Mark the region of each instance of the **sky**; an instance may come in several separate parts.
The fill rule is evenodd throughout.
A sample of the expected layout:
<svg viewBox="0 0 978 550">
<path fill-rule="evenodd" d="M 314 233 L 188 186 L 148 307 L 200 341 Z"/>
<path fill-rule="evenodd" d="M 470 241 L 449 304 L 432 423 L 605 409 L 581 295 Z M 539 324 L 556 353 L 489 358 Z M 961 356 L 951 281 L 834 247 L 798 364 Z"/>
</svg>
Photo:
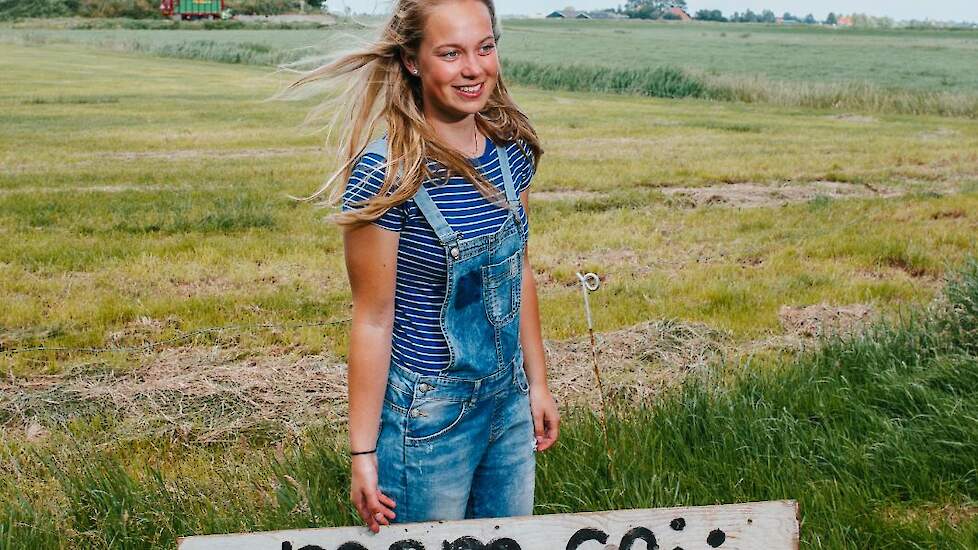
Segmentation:
<svg viewBox="0 0 978 550">
<path fill-rule="evenodd" d="M 843 14 L 862 13 L 878 16 L 888 16 L 898 20 L 913 19 L 932 19 L 948 21 L 978 21 L 978 0 L 935 0 L 927 3 L 915 0 L 697 0 L 686 0 L 691 14 L 700 9 L 719 9 L 726 15 L 751 9 L 756 12 L 769 9 L 780 15 L 787 11 L 800 16 L 812 13 L 822 21 L 830 11 Z M 505 15 L 544 13 L 570 6 L 580 10 L 611 8 L 623 3 L 627 0 L 496 0 L 497 13 Z M 384 13 L 387 0 L 329 0 L 330 8 L 339 12 L 347 5 L 355 13 Z"/>
</svg>

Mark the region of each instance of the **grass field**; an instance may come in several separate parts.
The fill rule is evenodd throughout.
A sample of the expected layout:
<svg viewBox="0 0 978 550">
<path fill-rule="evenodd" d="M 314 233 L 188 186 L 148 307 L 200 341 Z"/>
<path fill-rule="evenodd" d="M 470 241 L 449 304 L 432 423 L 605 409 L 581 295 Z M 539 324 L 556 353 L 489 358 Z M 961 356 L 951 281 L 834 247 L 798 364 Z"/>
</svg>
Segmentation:
<svg viewBox="0 0 978 550">
<path fill-rule="evenodd" d="M 645 70 L 674 67 L 686 73 L 686 79 L 699 83 L 693 95 L 715 99 L 773 103 L 790 106 L 855 109 L 916 114 L 923 113 L 978 117 L 978 78 L 972 64 L 978 49 L 978 31 L 868 30 L 746 24 L 699 23 L 687 25 L 633 21 L 553 21 L 510 19 L 503 22 L 502 56 L 511 64 L 510 76 L 518 83 L 565 90 L 620 91 L 659 96 L 662 90 L 648 86 Z M 95 30 L 0 28 L 0 39 L 25 43 L 63 42 L 88 44 L 168 56 L 263 65 L 294 63 L 304 66 L 349 47 L 351 42 L 371 35 L 373 20 L 365 28 L 349 24 L 332 29 L 282 31 L 229 29 L 220 31 L 107 29 Z"/>
<path fill-rule="evenodd" d="M 542 460 L 538 512 L 790 497 L 803 502 L 803 544 L 812 548 L 926 547 L 967 548 L 976 540 L 974 440 L 975 396 L 975 272 L 963 260 L 978 253 L 978 128 L 971 119 L 686 99 L 673 100 L 516 87 L 514 93 L 541 133 L 546 153 L 531 194 L 531 258 L 539 279 L 546 338 L 553 354 L 572 347 L 586 331 L 574 271 L 596 270 L 604 287 L 591 298 L 601 342 L 641 335 L 631 363 L 608 363 L 609 386 L 624 404 L 631 388 L 659 375 L 679 379 L 689 368 L 704 374 L 678 390 L 649 389 L 647 407 L 621 418 L 619 447 L 635 490 L 621 493 L 579 476 L 580 455 L 600 470 L 599 435 L 590 413 L 569 404 L 566 436 L 558 452 Z M 313 191 L 329 169 L 321 136 L 298 129 L 312 102 L 265 102 L 284 82 L 268 68 L 162 58 L 29 40 L 0 42 L 0 339 L 0 426 L 0 494 L 7 505 L 0 519 L 0 548 L 144 548 L 168 544 L 173 534 L 351 523 L 341 443 L 342 373 L 349 299 L 337 231 L 320 220 L 325 213 L 286 198 Z M 790 314 L 819 303 L 832 311 L 858 307 L 893 324 L 797 358 L 795 342 L 812 343 Z M 675 359 L 664 346 L 695 342 L 703 357 Z M 900 316 L 935 301 L 956 304 L 900 324 Z M 971 274 L 948 292 L 944 278 L 961 270 Z M 634 327 L 660 320 L 654 342 Z"/>
</svg>

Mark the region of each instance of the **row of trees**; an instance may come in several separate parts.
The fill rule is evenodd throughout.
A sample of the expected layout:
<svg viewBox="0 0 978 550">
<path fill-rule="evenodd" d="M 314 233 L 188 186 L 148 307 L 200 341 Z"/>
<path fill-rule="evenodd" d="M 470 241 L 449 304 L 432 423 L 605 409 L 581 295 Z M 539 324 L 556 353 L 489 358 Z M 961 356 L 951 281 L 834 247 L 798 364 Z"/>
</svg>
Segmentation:
<svg viewBox="0 0 978 550">
<path fill-rule="evenodd" d="M 71 17 L 75 16 L 101 18 L 126 18 L 139 19 L 160 17 L 159 0 L 0 0 L 0 19 Z M 328 0 L 226 0 L 225 5 L 236 13 L 271 15 L 311 9 L 319 9 Z"/>
<path fill-rule="evenodd" d="M 159 0 L 0 0 L 0 19 L 30 18 L 32 17 L 43 18 L 77 16 L 88 17 L 115 17 L 142 18 L 159 16 Z"/>
<path fill-rule="evenodd" d="M 664 1 L 660 0 L 629 0 L 623 10 L 620 6 L 617 13 L 622 13 L 631 18 L 646 19 L 672 19 L 679 18 L 676 14 L 672 13 L 671 8 L 680 8 L 687 11 L 687 4 L 685 0 Z M 763 22 L 773 23 L 778 19 L 773 11 L 768 10 L 758 13 L 748 10 L 742 13 L 736 12 L 729 18 L 725 17 L 721 10 L 715 10 L 701 9 L 696 12 L 694 18 L 702 21 Z M 811 24 L 816 24 L 820 22 L 810 13 L 803 18 L 797 17 L 789 13 L 784 13 L 783 20 Z M 837 23 L 837 15 L 830 13 L 825 23 L 831 25 Z"/>
<path fill-rule="evenodd" d="M 620 6 L 616 11 L 624 14 L 631 18 L 648 19 L 674 19 L 678 17 L 674 14 L 669 9 L 676 7 L 686 10 L 688 5 L 685 0 L 664 1 L 660 0 L 629 0 L 622 10 Z M 700 9 L 692 17 L 698 20 L 724 22 L 757 23 L 775 23 L 779 17 L 771 10 L 764 10 L 758 13 L 749 9 L 743 12 L 735 12 L 728 17 L 723 14 L 721 10 L 711 9 Z M 830 12 L 824 20 L 820 20 L 810 13 L 804 16 L 796 15 L 785 11 L 779 18 L 787 22 L 813 25 L 817 24 L 836 25 L 842 16 Z M 889 28 L 895 25 L 894 21 L 887 17 L 876 17 L 863 14 L 854 14 L 850 16 L 853 26 L 868 28 Z"/>
<path fill-rule="evenodd" d="M 670 1 L 652 0 L 629 0 L 624 8 L 619 7 L 618 12 L 626 15 L 630 18 L 639 19 L 671 19 L 677 17 L 668 10 L 673 7 L 678 7 L 686 9 L 687 5 L 685 0 Z"/>
<path fill-rule="evenodd" d="M 703 9 L 697 11 L 694 17 L 695 19 L 707 21 L 732 22 L 753 22 L 772 23 L 777 21 L 778 17 L 772 10 L 765 10 L 759 13 L 756 13 L 749 9 L 742 13 L 738 12 L 734 12 L 729 18 L 724 16 L 720 10 L 708 10 Z M 780 18 L 785 21 L 807 24 L 814 24 L 823 23 L 829 25 L 835 25 L 838 21 L 838 16 L 833 13 L 829 13 L 827 18 L 823 22 L 816 19 L 812 13 L 802 17 L 794 15 L 789 12 L 785 12 Z"/>
</svg>

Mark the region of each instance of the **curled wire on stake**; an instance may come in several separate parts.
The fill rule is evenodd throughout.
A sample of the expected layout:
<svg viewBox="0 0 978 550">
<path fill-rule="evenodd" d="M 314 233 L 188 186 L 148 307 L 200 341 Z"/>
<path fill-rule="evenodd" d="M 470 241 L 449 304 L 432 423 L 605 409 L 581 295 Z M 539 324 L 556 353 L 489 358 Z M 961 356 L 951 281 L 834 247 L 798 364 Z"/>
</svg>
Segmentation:
<svg viewBox="0 0 978 550">
<path fill-rule="evenodd" d="M 613 460 L 609 440 L 607 424 L 607 405 L 597 360 L 596 345 L 593 328 L 593 323 L 589 300 L 589 293 L 597 290 L 600 286 L 600 279 L 595 273 L 591 272 L 584 274 L 577 272 L 576 274 L 581 283 L 586 319 L 590 338 L 592 363 L 601 399 L 601 407 L 602 411 L 601 420 L 606 451 L 609 462 L 609 474 L 614 478 Z"/>
</svg>

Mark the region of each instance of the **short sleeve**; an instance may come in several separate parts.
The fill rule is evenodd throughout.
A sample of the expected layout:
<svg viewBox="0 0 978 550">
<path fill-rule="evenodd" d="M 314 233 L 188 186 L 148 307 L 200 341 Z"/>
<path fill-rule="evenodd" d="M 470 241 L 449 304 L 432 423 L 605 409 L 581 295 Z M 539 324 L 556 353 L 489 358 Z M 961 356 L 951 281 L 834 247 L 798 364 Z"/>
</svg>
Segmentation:
<svg viewBox="0 0 978 550">
<path fill-rule="evenodd" d="M 514 146 L 508 149 L 510 160 L 511 169 L 516 186 L 517 194 L 521 194 L 529 188 L 532 179 L 535 173 L 535 167 L 532 152 L 524 140 L 518 140 Z"/>
<path fill-rule="evenodd" d="M 342 212 L 350 211 L 362 207 L 364 202 L 377 195 L 383 183 L 385 174 L 383 168 L 384 158 L 379 155 L 368 153 L 363 156 L 354 168 L 346 185 L 342 198 Z M 404 204 L 391 208 L 372 223 L 390 231 L 400 232 L 403 228 L 405 223 L 405 217 Z"/>
</svg>

